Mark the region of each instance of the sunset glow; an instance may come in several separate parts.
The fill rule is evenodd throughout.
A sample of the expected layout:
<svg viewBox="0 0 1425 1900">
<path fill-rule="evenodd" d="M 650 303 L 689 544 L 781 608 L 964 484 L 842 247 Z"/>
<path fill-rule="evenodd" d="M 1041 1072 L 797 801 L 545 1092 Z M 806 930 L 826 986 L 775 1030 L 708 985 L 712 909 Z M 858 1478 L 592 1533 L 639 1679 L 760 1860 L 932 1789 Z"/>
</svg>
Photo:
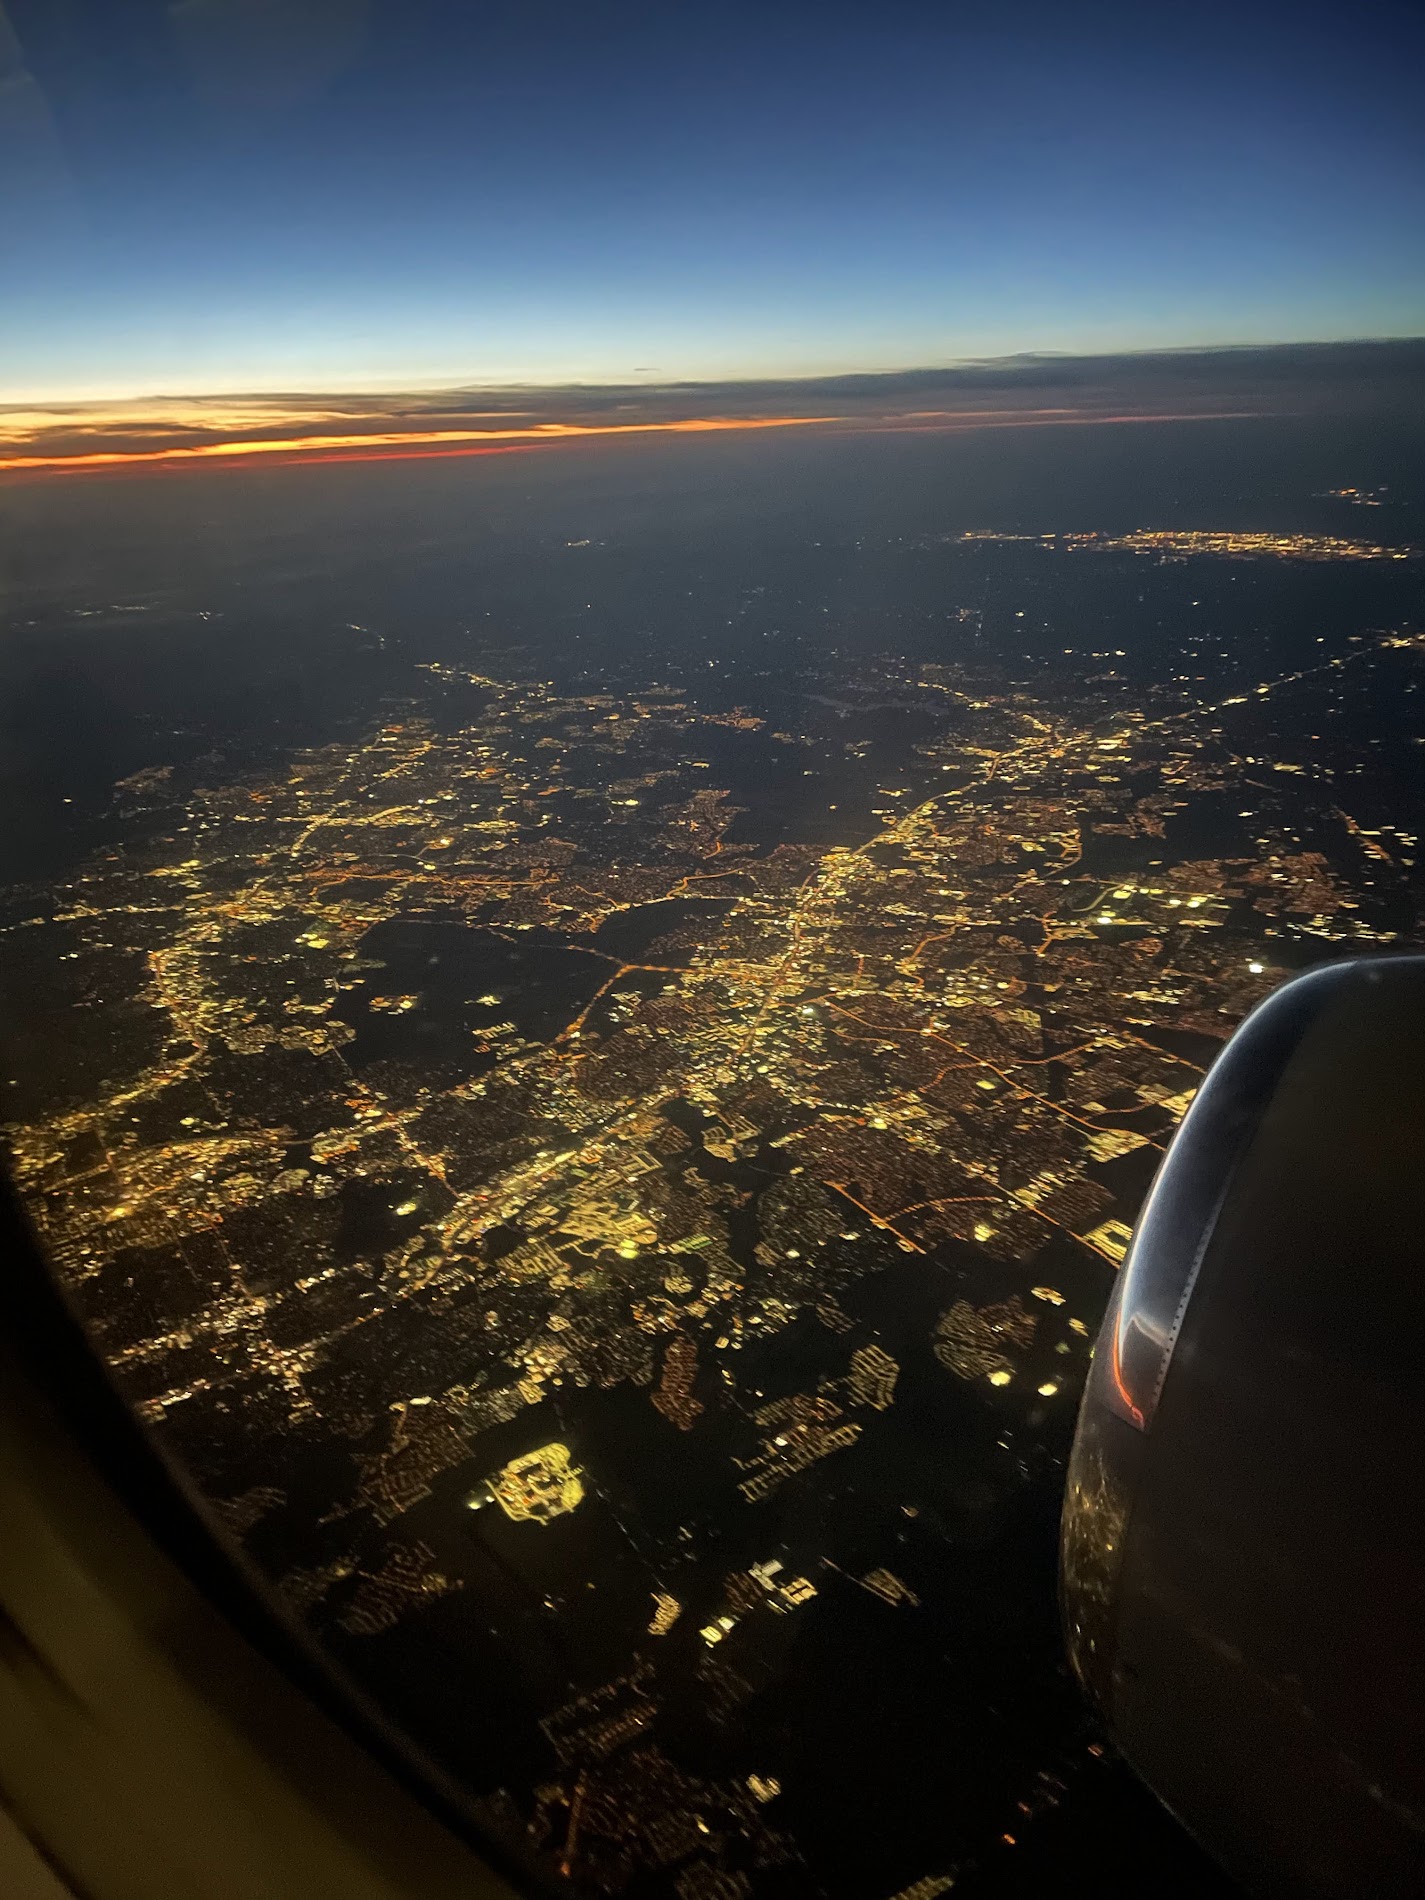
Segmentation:
<svg viewBox="0 0 1425 1900">
<path fill-rule="evenodd" d="M 1164 423 L 1241 419 L 1261 412 L 1251 408 L 1159 409 L 1136 413 L 1119 408 L 1067 407 L 978 409 L 800 415 L 667 417 L 624 422 L 546 420 L 504 428 L 374 428 L 363 431 L 162 441 L 160 424 L 128 437 L 123 415 L 108 416 L 97 408 L 77 427 L 57 416 L 49 429 L 32 426 L 0 436 L 0 474 L 66 475 L 267 459 L 277 463 L 313 464 L 491 455 L 586 439 L 638 436 L 715 434 L 813 428 L 836 432 L 947 433 L 993 429 Z M 97 437 L 126 443 L 109 449 L 86 446 Z"/>
<path fill-rule="evenodd" d="M 757 430 L 822 425 L 842 420 L 832 416 L 780 416 L 757 418 L 702 418 L 615 424 L 544 423 L 517 429 L 420 431 L 412 430 L 173 444 L 156 449 L 88 451 L 65 455 L 0 457 L 0 472 L 56 470 L 76 472 L 168 463 L 185 463 L 262 456 L 296 456 L 321 459 L 342 451 L 380 456 L 382 451 L 457 452 L 464 445 L 476 451 L 484 446 L 597 437 L 665 433 L 683 434 Z"/>
</svg>

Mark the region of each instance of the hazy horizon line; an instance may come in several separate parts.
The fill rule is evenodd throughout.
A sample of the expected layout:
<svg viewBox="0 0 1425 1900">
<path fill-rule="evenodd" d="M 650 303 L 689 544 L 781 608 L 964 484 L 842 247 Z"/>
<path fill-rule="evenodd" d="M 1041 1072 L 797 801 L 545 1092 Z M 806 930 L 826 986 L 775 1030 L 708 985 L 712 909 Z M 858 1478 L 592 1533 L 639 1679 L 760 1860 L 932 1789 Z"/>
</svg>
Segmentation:
<svg viewBox="0 0 1425 1900">
<path fill-rule="evenodd" d="M 1237 420 L 1275 416 L 1425 416 L 1425 337 L 1073 355 L 1036 352 L 912 370 L 845 373 L 804 378 L 490 387 L 465 384 L 380 392 L 299 390 L 0 405 L 0 476 L 8 482 L 243 462 L 248 466 L 524 452 L 580 442 L 731 432 L 897 432 Z"/>
<path fill-rule="evenodd" d="M 1239 358 L 1297 352 L 1328 354 L 1358 350 L 1390 350 L 1425 345 L 1424 328 L 1419 332 L 1206 343 L 1181 343 L 1113 349 L 1043 348 L 885 366 L 756 373 L 661 376 L 655 369 L 633 369 L 623 375 L 554 377 L 502 376 L 482 378 L 462 373 L 331 382 L 226 382 L 188 388 L 166 384 L 116 390 L 0 389 L 0 417 L 16 410 L 53 410 L 148 403 L 417 396 L 444 394 L 535 392 L 545 394 L 632 391 L 648 394 L 709 389 L 812 389 L 849 380 L 881 383 L 1025 366 L 1085 364 L 1151 364 L 1188 358 Z"/>
</svg>

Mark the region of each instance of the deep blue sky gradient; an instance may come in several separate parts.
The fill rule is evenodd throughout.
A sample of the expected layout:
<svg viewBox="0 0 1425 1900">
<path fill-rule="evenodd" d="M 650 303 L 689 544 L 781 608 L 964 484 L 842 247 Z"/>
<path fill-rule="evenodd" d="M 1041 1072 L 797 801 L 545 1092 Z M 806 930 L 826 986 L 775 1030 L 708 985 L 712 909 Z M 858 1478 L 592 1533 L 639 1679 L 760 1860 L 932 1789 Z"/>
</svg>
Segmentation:
<svg viewBox="0 0 1425 1900">
<path fill-rule="evenodd" d="M 0 397 L 538 380 L 653 380 L 894 367 L 1029 350 L 1096 350 L 1425 332 L 1425 11 L 1418 5 L 984 6 L 873 4 L 494 5 L 458 0 L 9 0 L 0 150 L 14 192 L 0 227 Z"/>
</svg>

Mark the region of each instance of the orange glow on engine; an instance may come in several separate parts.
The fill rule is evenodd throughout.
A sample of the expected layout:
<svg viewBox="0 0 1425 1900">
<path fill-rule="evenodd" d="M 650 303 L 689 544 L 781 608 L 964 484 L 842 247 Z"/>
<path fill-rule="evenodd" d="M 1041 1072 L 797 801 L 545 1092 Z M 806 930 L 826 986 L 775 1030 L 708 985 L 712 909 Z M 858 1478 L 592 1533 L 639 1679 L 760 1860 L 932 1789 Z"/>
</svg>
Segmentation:
<svg viewBox="0 0 1425 1900">
<path fill-rule="evenodd" d="M 1122 1402 L 1140 1429 L 1144 1423 L 1142 1411 L 1134 1403 L 1123 1377 L 1121 1355 L 1121 1323 L 1116 1315 L 1112 1333 L 1112 1350 L 1110 1364 L 1111 1377 Z"/>
</svg>

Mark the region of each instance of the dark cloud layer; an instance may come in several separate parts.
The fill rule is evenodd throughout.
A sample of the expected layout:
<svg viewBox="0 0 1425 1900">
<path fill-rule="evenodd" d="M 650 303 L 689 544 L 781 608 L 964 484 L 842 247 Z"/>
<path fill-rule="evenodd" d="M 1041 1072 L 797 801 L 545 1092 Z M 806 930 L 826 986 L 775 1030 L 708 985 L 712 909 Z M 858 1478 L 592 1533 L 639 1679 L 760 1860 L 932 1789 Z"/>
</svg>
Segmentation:
<svg viewBox="0 0 1425 1900">
<path fill-rule="evenodd" d="M 421 457 L 544 449 L 572 439 L 736 429 L 960 431 L 1008 427 L 1049 427 L 1272 414 L 1425 416 L 1425 339 L 1090 357 L 1028 356 L 887 374 L 851 374 L 802 380 L 487 389 L 476 387 L 374 394 L 286 391 L 255 395 L 155 398 L 134 402 L 0 407 L 0 465 L 10 480 L 202 463 Z"/>
</svg>

